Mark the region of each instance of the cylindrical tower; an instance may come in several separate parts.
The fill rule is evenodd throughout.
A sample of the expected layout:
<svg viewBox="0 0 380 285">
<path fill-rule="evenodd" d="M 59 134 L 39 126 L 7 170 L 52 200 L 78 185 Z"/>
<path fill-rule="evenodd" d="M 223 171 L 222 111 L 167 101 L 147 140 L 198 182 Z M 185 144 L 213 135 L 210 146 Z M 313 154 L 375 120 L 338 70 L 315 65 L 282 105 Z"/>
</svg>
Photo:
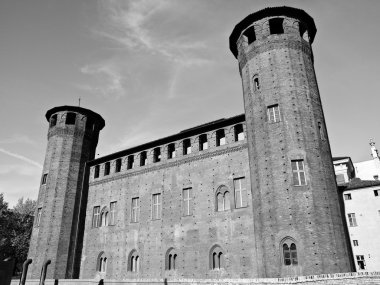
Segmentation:
<svg viewBox="0 0 380 285">
<path fill-rule="evenodd" d="M 351 271 L 348 249 L 340 210 L 329 142 L 325 126 L 325 121 L 313 64 L 312 43 L 316 33 L 315 21 L 303 10 L 287 7 L 276 7 L 265 9 L 249 15 L 235 27 L 230 37 L 230 49 L 239 62 L 239 68 L 242 80 L 248 139 L 248 144 L 253 204 L 258 277 L 272 277 L 317 274 Z"/>
<path fill-rule="evenodd" d="M 80 223 L 80 214 L 87 199 L 85 166 L 86 162 L 94 158 L 100 130 L 104 127 L 105 123 L 103 118 L 98 114 L 85 108 L 70 106 L 61 106 L 50 109 L 46 114 L 46 118 L 49 122 L 48 141 L 38 198 L 34 224 L 30 244 L 28 257 L 33 260 L 27 277 L 34 279 L 39 277 L 43 263 L 50 258 L 51 262 L 47 270 L 47 278 L 73 278 L 77 269 L 75 262 L 79 258 L 75 256 L 81 250 L 77 248 L 78 237 L 83 229 Z"/>
</svg>

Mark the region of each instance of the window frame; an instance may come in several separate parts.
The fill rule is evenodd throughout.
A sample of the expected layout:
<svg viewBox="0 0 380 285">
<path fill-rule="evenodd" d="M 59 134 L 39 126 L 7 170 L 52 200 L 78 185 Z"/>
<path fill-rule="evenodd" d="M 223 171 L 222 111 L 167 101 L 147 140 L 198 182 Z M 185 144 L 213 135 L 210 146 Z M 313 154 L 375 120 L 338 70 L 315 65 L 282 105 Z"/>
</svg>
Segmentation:
<svg viewBox="0 0 380 285">
<path fill-rule="evenodd" d="M 92 228 L 96 228 L 100 227 L 100 206 L 95 206 L 93 207 L 92 224 Z M 95 211 L 98 210 L 97 212 Z"/>
<path fill-rule="evenodd" d="M 350 227 L 356 227 L 358 226 L 356 218 L 356 213 L 347 213 L 348 220 L 349 226 Z"/>
<path fill-rule="evenodd" d="M 267 119 L 269 123 L 278 123 L 282 121 L 281 116 L 281 110 L 280 112 L 279 104 L 275 104 L 267 106 Z"/>
<path fill-rule="evenodd" d="M 131 223 L 139 223 L 139 219 L 140 205 L 139 197 L 133 197 L 131 200 Z M 136 201 L 136 203 L 133 202 Z"/>
<path fill-rule="evenodd" d="M 248 202 L 248 191 L 246 183 L 245 177 L 239 177 L 233 179 L 234 191 L 234 195 L 235 209 L 244 208 L 248 207 L 249 203 Z M 239 182 L 239 188 L 236 187 L 236 182 Z M 237 203 L 239 200 L 240 204 Z M 240 200 L 236 199 L 239 198 L 240 198 Z"/>
<path fill-rule="evenodd" d="M 191 154 L 192 150 L 191 142 L 190 138 L 189 138 L 182 140 L 183 148 L 183 155 L 187 155 Z"/>
<path fill-rule="evenodd" d="M 109 219 L 108 225 L 115 225 L 116 223 L 116 209 L 117 201 L 112 201 L 114 202 L 110 202 Z"/>
<path fill-rule="evenodd" d="M 47 183 L 48 173 L 44 173 L 42 177 L 41 184 L 42 185 L 46 185 Z"/>
<path fill-rule="evenodd" d="M 306 172 L 304 161 L 304 159 L 293 159 L 295 160 L 291 160 L 291 168 L 292 172 L 293 186 L 305 186 L 307 185 Z M 300 165 L 302 165 L 302 169 L 301 170 Z M 297 179 L 294 178 L 297 177 Z M 296 166 L 295 168 L 293 167 Z"/>
<path fill-rule="evenodd" d="M 160 220 L 162 216 L 162 198 L 161 193 L 154 193 L 156 194 L 152 194 L 152 216 L 151 214 L 152 220 Z"/>
<path fill-rule="evenodd" d="M 140 167 L 145 166 L 148 164 L 147 151 L 144 151 L 140 152 Z"/>
<path fill-rule="evenodd" d="M 94 170 L 94 179 L 99 178 L 100 174 L 100 165 L 95 165 Z"/>
<path fill-rule="evenodd" d="M 192 187 L 190 187 L 182 189 L 182 215 L 185 216 L 192 216 L 193 212 L 193 194 Z M 188 193 L 185 198 L 185 192 L 187 192 Z M 188 210 L 185 212 L 186 208 Z"/>
<path fill-rule="evenodd" d="M 117 173 L 121 172 L 122 164 L 122 160 L 123 159 L 119 158 L 117 160 L 116 158 L 115 165 L 115 173 Z"/>
</svg>

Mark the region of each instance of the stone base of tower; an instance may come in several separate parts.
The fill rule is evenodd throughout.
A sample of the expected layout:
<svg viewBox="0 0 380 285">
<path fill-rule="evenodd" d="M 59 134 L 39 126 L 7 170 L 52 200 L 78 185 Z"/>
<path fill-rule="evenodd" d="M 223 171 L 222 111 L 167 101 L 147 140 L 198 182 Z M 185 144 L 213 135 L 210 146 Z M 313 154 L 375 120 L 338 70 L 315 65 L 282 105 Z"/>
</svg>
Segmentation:
<svg viewBox="0 0 380 285">
<path fill-rule="evenodd" d="M 269 278 L 247 279 L 169 279 L 139 279 L 117 280 L 104 280 L 104 285 L 109 285 L 132 284 L 136 285 L 161 284 L 184 285 L 194 285 L 199 284 L 206 285 L 210 284 L 215 285 L 252 284 L 274 284 L 283 285 L 298 284 L 315 285 L 362 284 L 380 284 L 380 271 L 378 272 L 363 272 L 341 273 L 292 277 L 284 278 Z M 92 279 L 63 279 L 61 280 L 47 279 L 44 285 L 56 285 L 58 280 L 58 285 L 92 285 L 99 284 L 100 280 Z M 26 285 L 39 285 L 39 280 L 27 280 Z M 11 285 L 18 285 L 19 280 L 12 280 Z"/>
</svg>

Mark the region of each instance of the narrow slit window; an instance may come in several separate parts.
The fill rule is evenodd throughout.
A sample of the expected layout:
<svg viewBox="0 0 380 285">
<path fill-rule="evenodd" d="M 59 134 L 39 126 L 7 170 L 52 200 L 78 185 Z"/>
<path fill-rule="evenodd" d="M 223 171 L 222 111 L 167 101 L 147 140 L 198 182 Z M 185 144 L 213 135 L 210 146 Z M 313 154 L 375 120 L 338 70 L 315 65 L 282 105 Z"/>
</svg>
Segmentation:
<svg viewBox="0 0 380 285">
<path fill-rule="evenodd" d="M 37 212 L 36 223 L 36 227 L 39 227 L 40 225 L 42 212 L 42 208 L 40 208 L 42 207 L 38 208 Z"/>
<path fill-rule="evenodd" d="M 284 19 L 282 18 L 273 18 L 269 20 L 270 34 L 282 34 L 284 33 L 283 22 Z"/>
<path fill-rule="evenodd" d="M 172 143 L 168 145 L 168 159 L 171 159 L 176 157 L 176 154 L 175 145 L 176 144 Z"/>
<path fill-rule="evenodd" d="M 139 197 L 134 197 L 136 198 L 132 198 L 131 216 L 131 221 L 132 223 L 136 223 L 139 222 Z"/>
<path fill-rule="evenodd" d="M 51 115 L 50 122 L 50 127 L 52 127 L 56 126 L 57 122 L 57 114 L 56 114 L 52 116 Z"/>
<path fill-rule="evenodd" d="M 119 172 L 121 171 L 122 163 L 122 159 L 120 158 L 116 160 L 115 172 Z"/>
<path fill-rule="evenodd" d="M 98 165 L 96 165 L 94 169 L 94 178 L 98 178 L 99 176 L 100 170 L 100 166 Z"/>
<path fill-rule="evenodd" d="M 254 91 L 256 91 L 260 90 L 260 84 L 259 79 L 258 77 L 254 77 L 253 79 L 253 83 Z"/>
<path fill-rule="evenodd" d="M 154 220 L 161 219 L 161 194 L 159 193 L 157 194 L 153 194 L 152 197 L 152 219 Z"/>
<path fill-rule="evenodd" d="M 207 134 L 203 134 L 199 136 L 199 150 L 202 151 L 208 149 L 208 145 Z"/>
<path fill-rule="evenodd" d="M 92 227 L 94 227 L 95 228 L 100 226 L 100 206 L 96 206 L 93 208 L 93 212 Z"/>
<path fill-rule="evenodd" d="M 68 114 L 67 112 L 66 119 L 65 123 L 68 125 L 75 125 L 76 118 L 76 114 L 74 113 L 69 112 Z"/>
<path fill-rule="evenodd" d="M 147 165 L 147 153 L 148 152 L 144 151 L 140 153 L 140 166 L 144 166 Z"/>
<path fill-rule="evenodd" d="M 47 183 L 47 179 L 48 175 L 46 172 L 44 175 L 43 173 L 42 181 L 42 185 L 45 185 Z"/>
<path fill-rule="evenodd" d="M 187 155 L 191 153 L 191 143 L 190 139 L 185 139 L 183 142 L 183 155 Z"/>
<path fill-rule="evenodd" d="M 131 155 L 129 157 L 128 155 L 127 162 L 127 168 L 128 170 L 133 168 L 134 166 L 134 157 L 135 156 Z"/>
<path fill-rule="evenodd" d="M 154 149 L 153 152 L 153 161 L 154 163 L 162 161 L 161 160 L 161 151 L 160 147 L 158 147 Z"/>
<path fill-rule="evenodd" d="M 226 144 L 226 140 L 225 133 L 224 129 L 223 129 L 216 131 L 216 146 L 221 146 Z"/>
<path fill-rule="evenodd" d="M 110 162 L 106 162 L 105 164 L 104 171 L 104 176 L 111 174 L 110 173 Z"/>
</svg>

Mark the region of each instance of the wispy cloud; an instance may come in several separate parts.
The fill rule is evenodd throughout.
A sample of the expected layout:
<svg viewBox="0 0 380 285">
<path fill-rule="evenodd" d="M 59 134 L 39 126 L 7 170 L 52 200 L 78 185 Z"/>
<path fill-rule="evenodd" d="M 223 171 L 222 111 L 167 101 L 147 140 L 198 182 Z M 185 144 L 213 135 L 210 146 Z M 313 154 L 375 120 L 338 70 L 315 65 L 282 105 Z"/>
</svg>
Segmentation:
<svg viewBox="0 0 380 285">
<path fill-rule="evenodd" d="M 10 156 L 21 160 L 37 167 L 41 169 L 42 169 L 43 166 L 37 162 L 34 161 L 24 156 L 8 151 L 2 148 L 0 148 L 0 152 Z"/>
<path fill-rule="evenodd" d="M 12 144 L 17 143 L 30 144 L 34 144 L 35 142 L 31 139 L 25 135 L 17 134 L 14 135 L 8 138 L 2 139 L 0 139 L 0 144 Z"/>
</svg>

